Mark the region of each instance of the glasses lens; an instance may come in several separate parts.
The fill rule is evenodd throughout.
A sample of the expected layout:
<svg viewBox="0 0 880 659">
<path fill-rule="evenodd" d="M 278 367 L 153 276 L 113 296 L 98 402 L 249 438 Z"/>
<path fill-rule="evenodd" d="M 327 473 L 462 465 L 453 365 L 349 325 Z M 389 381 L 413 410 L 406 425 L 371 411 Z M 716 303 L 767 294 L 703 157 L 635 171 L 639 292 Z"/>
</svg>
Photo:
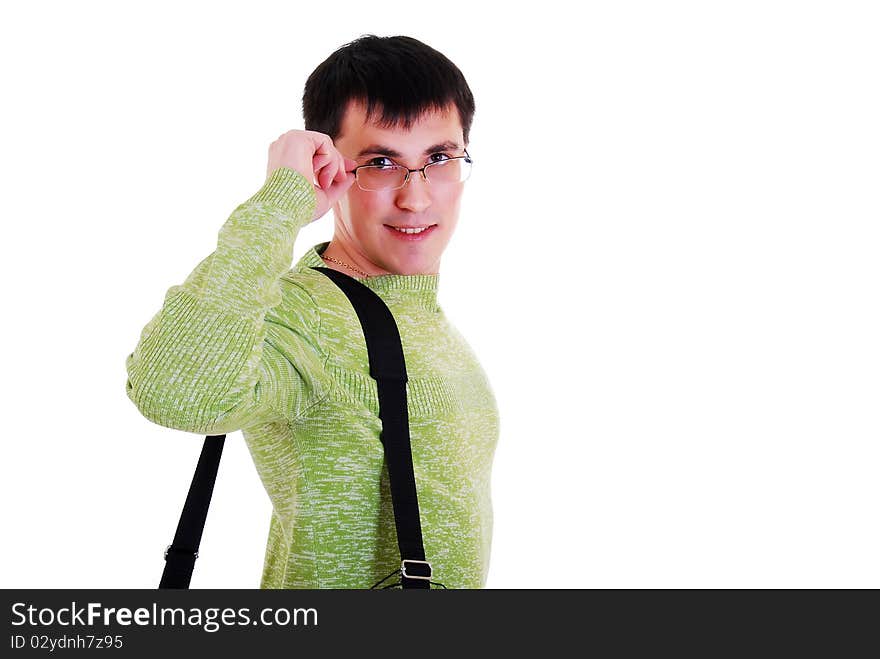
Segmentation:
<svg viewBox="0 0 880 659">
<path fill-rule="evenodd" d="M 376 191 L 401 187 L 404 183 L 406 171 L 403 167 L 389 165 L 387 166 L 369 166 L 358 169 L 357 174 L 357 181 L 359 186 L 363 189 Z"/>
<path fill-rule="evenodd" d="M 462 158 L 458 158 L 440 161 L 428 165 L 425 171 L 427 177 L 430 182 L 440 184 L 461 182 L 465 180 L 469 177 L 471 169 L 471 163 Z"/>
</svg>

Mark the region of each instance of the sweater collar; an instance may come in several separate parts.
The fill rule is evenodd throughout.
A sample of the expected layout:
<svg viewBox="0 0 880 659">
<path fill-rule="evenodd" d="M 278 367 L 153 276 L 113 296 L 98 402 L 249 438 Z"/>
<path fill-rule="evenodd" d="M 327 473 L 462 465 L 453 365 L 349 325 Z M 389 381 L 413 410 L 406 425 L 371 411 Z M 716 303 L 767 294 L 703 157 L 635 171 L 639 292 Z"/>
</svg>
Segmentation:
<svg viewBox="0 0 880 659">
<path fill-rule="evenodd" d="M 420 274 L 412 275 L 388 274 L 364 277 L 354 277 L 360 282 L 383 297 L 387 294 L 402 297 L 417 299 L 426 303 L 431 307 L 436 307 L 436 299 L 439 281 L 439 274 Z M 320 256 L 330 243 L 326 241 L 315 245 L 306 252 L 295 266 L 297 270 L 313 267 L 328 267 L 327 263 Z"/>
</svg>

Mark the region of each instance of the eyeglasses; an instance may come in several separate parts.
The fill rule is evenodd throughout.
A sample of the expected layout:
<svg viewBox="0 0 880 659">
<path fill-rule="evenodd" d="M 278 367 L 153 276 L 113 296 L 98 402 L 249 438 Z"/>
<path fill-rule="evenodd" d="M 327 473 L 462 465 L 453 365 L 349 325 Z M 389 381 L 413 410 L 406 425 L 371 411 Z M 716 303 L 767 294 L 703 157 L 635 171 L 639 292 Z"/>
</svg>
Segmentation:
<svg viewBox="0 0 880 659">
<path fill-rule="evenodd" d="M 351 171 L 355 174 L 358 187 L 365 191 L 383 191 L 399 189 L 405 186 L 410 178 L 410 173 L 419 172 L 429 184 L 440 185 L 463 182 L 469 178 L 472 167 L 472 159 L 465 149 L 465 155 L 429 163 L 419 169 L 410 169 L 401 165 L 361 165 Z"/>
</svg>

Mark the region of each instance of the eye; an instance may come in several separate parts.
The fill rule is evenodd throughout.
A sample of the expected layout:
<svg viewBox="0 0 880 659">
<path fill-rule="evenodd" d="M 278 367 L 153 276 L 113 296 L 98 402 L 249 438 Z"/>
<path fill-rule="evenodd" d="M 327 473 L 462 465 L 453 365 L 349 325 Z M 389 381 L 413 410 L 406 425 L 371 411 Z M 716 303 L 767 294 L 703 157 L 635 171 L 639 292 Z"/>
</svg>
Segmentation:
<svg viewBox="0 0 880 659">
<path fill-rule="evenodd" d="M 443 160 L 434 160 L 431 162 L 442 162 L 447 159 L 449 159 L 452 157 L 448 154 L 444 153 L 435 153 L 431 155 L 431 159 L 435 156 L 443 156 Z"/>
<path fill-rule="evenodd" d="M 375 157 L 371 159 L 365 164 L 369 165 L 387 167 L 392 167 L 396 164 L 387 157 Z M 385 159 L 390 164 L 386 165 L 385 164 L 376 162 L 374 161 L 380 161 Z"/>
</svg>

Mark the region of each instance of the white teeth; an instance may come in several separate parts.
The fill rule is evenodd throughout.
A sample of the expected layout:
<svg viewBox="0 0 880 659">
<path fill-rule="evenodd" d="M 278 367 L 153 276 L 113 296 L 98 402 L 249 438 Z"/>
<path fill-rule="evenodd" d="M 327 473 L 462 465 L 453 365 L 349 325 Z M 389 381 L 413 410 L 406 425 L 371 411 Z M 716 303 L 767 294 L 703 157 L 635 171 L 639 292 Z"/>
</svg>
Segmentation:
<svg viewBox="0 0 880 659">
<path fill-rule="evenodd" d="M 395 227 L 391 227 L 398 231 L 410 234 L 420 233 L 430 227 L 416 228 L 407 228 L 403 229 Z"/>
</svg>

